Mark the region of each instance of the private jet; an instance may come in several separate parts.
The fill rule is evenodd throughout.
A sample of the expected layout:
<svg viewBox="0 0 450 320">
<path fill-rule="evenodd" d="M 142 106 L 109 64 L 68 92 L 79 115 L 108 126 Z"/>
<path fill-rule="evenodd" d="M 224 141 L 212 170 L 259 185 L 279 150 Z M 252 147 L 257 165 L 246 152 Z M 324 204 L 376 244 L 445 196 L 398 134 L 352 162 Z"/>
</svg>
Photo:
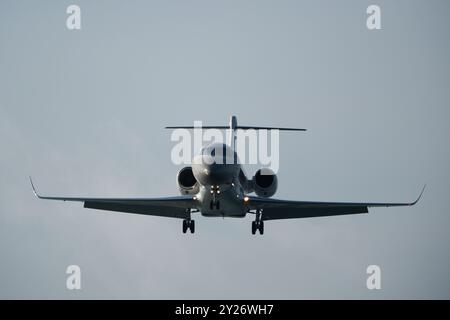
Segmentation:
<svg viewBox="0 0 450 320">
<path fill-rule="evenodd" d="M 277 176 L 272 170 L 265 168 L 257 170 L 253 177 L 248 178 L 239 162 L 235 149 L 237 130 L 270 130 L 293 131 L 306 131 L 306 129 L 290 128 L 245 126 L 238 125 L 236 117 L 232 115 L 228 126 L 208 126 L 202 128 L 227 129 L 230 135 L 227 143 L 214 143 L 202 148 L 201 152 L 193 158 L 192 164 L 181 169 L 177 175 L 177 180 L 180 196 L 156 198 L 96 198 L 43 196 L 38 193 L 30 176 L 30 182 L 34 193 L 39 199 L 83 202 L 86 208 L 182 219 L 182 232 L 195 233 L 195 222 L 192 216 L 199 213 L 206 217 L 223 217 L 244 218 L 248 214 L 254 215 L 254 219 L 251 224 L 251 234 L 264 234 L 264 222 L 270 220 L 304 218 L 368 213 L 368 208 L 375 207 L 414 206 L 422 196 L 425 185 L 415 201 L 403 203 L 337 202 L 297 201 L 275 199 L 271 197 L 276 193 L 278 184 Z M 221 157 L 232 157 L 233 161 L 219 161 L 214 157 L 217 150 Z M 194 126 L 167 127 L 167 129 L 195 129 Z M 257 194 L 252 197 L 251 193 Z"/>
</svg>

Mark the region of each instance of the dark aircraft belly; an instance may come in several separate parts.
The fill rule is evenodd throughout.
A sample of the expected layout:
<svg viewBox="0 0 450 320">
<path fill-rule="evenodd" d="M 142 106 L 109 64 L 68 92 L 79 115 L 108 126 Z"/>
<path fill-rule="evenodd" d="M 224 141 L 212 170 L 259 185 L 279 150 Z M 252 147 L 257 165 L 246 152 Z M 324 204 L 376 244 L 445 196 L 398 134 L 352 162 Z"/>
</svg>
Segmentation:
<svg viewBox="0 0 450 320">
<path fill-rule="evenodd" d="M 245 208 L 241 199 L 237 197 L 235 191 L 231 189 L 214 196 L 210 194 L 205 194 L 204 197 L 201 212 L 202 215 L 208 217 L 245 217 L 246 213 Z"/>
</svg>

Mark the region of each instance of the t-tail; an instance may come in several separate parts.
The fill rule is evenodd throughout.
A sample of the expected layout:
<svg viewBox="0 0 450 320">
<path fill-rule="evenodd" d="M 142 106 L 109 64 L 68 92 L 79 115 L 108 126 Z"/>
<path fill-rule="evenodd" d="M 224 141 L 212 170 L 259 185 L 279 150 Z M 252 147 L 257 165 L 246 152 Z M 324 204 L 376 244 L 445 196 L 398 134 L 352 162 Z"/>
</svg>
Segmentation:
<svg viewBox="0 0 450 320">
<path fill-rule="evenodd" d="M 236 130 L 240 129 L 241 130 L 247 130 L 251 129 L 256 130 L 269 130 L 292 131 L 306 131 L 306 129 L 300 128 L 273 127 L 259 126 L 250 126 L 238 125 L 237 117 L 233 115 L 230 117 L 229 126 L 202 126 L 201 129 L 220 129 L 229 130 L 229 137 L 228 142 L 231 148 L 235 151 L 236 143 Z M 166 129 L 194 129 L 194 126 L 167 126 Z"/>
</svg>

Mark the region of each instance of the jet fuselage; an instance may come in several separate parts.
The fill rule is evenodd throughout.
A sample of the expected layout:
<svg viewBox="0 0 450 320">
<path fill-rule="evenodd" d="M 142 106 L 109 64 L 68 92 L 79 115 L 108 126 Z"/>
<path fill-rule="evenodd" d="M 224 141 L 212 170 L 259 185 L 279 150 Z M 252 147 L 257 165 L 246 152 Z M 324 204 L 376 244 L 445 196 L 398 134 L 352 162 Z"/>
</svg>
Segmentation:
<svg viewBox="0 0 450 320">
<path fill-rule="evenodd" d="M 214 217 L 220 216 L 227 217 L 244 217 L 247 212 L 244 201 L 244 190 L 239 181 L 239 175 L 241 168 L 235 151 L 225 144 L 219 144 L 215 143 L 203 148 L 200 154 L 196 155 L 193 160 L 192 165 L 193 174 L 200 186 L 199 191 L 195 196 L 198 202 L 198 209 L 202 215 Z"/>
</svg>

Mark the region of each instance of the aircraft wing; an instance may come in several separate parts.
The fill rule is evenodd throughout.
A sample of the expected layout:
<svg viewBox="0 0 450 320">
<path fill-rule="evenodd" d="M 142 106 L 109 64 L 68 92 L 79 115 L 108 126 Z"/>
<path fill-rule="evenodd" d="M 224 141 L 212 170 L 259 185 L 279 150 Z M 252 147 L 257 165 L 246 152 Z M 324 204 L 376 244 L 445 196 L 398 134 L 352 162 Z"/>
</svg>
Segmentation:
<svg viewBox="0 0 450 320">
<path fill-rule="evenodd" d="M 32 186 L 34 194 L 41 199 L 67 201 L 84 202 L 84 207 L 87 208 L 130 213 L 166 217 L 188 219 L 190 216 L 186 209 L 195 207 L 195 201 L 192 196 L 182 196 L 158 198 L 92 198 L 70 197 L 62 197 L 42 196 L 38 194 L 30 177 L 30 182 Z"/>
<path fill-rule="evenodd" d="M 421 197 L 426 186 L 424 186 L 419 196 L 414 202 L 404 203 L 365 203 L 343 202 L 325 202 L 303 201 L 295 201 L 274 199 L 258 197 L 248 197 L 248 207 L 251 209 L 262 209 L 262 220 L 288 219 L 295 218 L 305 218 L 327 216 L 354 214 L 368 213 L 368 207 L 375 207 L 407 206 L 411 206 L 417 203 Z"/>
</svg>

